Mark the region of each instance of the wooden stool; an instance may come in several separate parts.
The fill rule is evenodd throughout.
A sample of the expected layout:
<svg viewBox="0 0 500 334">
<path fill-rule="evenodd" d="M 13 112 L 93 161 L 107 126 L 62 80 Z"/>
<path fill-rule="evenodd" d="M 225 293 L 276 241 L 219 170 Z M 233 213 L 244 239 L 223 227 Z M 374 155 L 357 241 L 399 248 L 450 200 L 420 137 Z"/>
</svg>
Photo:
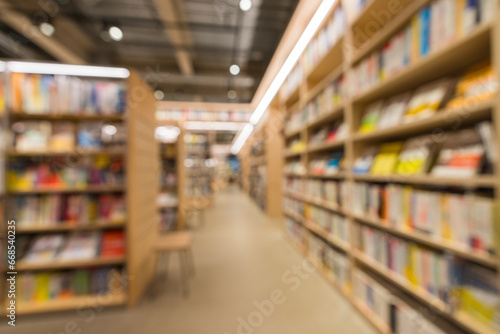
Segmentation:
<svg viewBox="0 0 500 334">
<path fill-rule="evenodd" d="M 179 256 L 180 269 L 181 273 L 181 284 L 184 296 L 188 296 L 189 292 L 188 280 L 190 275 L 194 275 L 194 261 L 191 248 L 193 237 L 192 233 L 187 231 L 180 232 L 172 232 L 159 237 L 154 247 L 157 254 L 157 277 L 159 277 L 161 267 L 158 265 L 163 259 L 164 266 L 163 270 L 167 275 L 168 269 L 169 256 L 171 252 L 178 252 Z"/>
</svg>

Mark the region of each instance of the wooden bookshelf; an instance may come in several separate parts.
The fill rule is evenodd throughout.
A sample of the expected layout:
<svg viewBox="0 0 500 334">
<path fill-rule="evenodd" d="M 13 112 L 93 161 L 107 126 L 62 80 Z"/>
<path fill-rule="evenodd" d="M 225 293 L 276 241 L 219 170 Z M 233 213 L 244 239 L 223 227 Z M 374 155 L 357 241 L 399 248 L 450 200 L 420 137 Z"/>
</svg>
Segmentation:
<svg viewBox="0 0 500 334">
<path fill-rule="evenodd" d="M 7 148 L 6 155 L 7 159 L 24 159 L 29 158 L 36 162 L 45 159 L 67 157 L 75 158 L 86 157 L 90 158 L 123 156 L 126 165 L 123 185 L 90 185 L 83 187 L 40 187 L 29 189 L 16 189 L 7 185 L 7 191 L 2 200 L 8 201 L 22 195 L 76 194 L 80 195 L 107 194 L 124 194 L 126 203 L 126 216 L 122 219 L 87 221 L 85 225 L 78 225 L 74 222 L 52 222 L 46 225 L 38 224 L 17 226 L 16 234 L 37 236 L 56 233 L 62 234 L 87 231 L 123 230 L 126 236 L 126 252 L 124 256 L 94 258 L 85 260 L 34 262 L 18 259 L 15 269 L 18 273 L 70 270 L 89 268 L 113 267 L 123 274 L 122 280 L 128 280 L 120 292 L 99 295 L 77 296 L 43 301 L 18 303 L 17 314 L 29 314 L 71 310 L 107 306 L 134 305 L 140 297 L 153 276 L 153 242 L 156 237 L 156 190 L 159 186 L 158 169 L 155 163 L 159 152 L 154 144 L 156 100 L 153 93 L 137 72 L 130 71 L 130 78 L 122 80 L 127 88 L 140 88 L 144 94 L 138 102 L 128 93 L 125 114 L 115 114 L 55 113 L 37 114 L 26 111 L 18 112 L 8 111 L 5 120 L 8 127 L 15 122 L 31 121 L 66 122 L 74 123 L 91 122 L 120 125 L 124 129 L 127 140 L 124 147 L 96 149 L 75 149 L 68 151 L 17 151 L 12 148 Z M 0 296 L 0 303 L 6 300 L 3 290 Z M 147 199 L 152 205 L 143 205 Z M 6 230 L 2 223 L 1 234 Z M 3 73 L 7 78 L 11 73 Z M 3 276 L 7 269 L 2 268 Z M 126 278 L 133 277 L 133 281 Z"/>
<path fill-rule="evenodd" d="M 456 78 L 472 65 L 490 58 L 496 75 L 500 79 L 500 21 L 495 19 L 500 16 L 500 4 L 496 2 L 493 6 L 492 22 L 483 22 L 468 33 L 418 59 L 388 76 L 383 76 L 369 88 L 354 95 L 346 84 L 347 97 L 338 105 L 328 110 L 320 110 L 320 116 L 313 119 L 302 118 L 304 124 L 292 123 L 301 126 L 282 132 L 286 144 L 299 139 L 308 146 L 305 152 L 291 152 L 284 149 L 281 154 L 284 163 L 297 162 L 306 167 L 305 173 L 283 172 L 283 177 L 303 180 L 332 180 L 342 182 L 351 187 L 356 182 L 383 185 L 393 184 L 446 193 L 487 193 L 493 196 L 495 207 L 500 207 L 500 164 L 496 163 L 493 174 L 479 174 L 472 177 L 437 177 L 431 174 L 415 175 L 386 175 L 356 174 L 350 171 L 364 148 L 394 141 L 400 141 L 423 135 L 431 135 L 438 129 L 446 133 L 475 125 L 483 121 L 491 121 L 497 138 L 500 131 L 500 92 L 487 100 L 472 101 L 463 107 L 453 108 L 443 107 L 431 116 L 411 122 L 363 133 L 358 130 L 363 111 L 373 102 L 385 100 L 406 92 L 411 92 L 425 84 L 444 78 Z M 288 219 L 299 223 L 306 236 L 312 234 L 333 248 L 344 251 L 351 266 L 350 279 L 352 283 L 354 270 L 358 268 L 390 287 L 389 292 L 403 295 L 416 305 L 416 310 L 431 309 L 436 313 L 436 318 L 452 328 L 450 332 L 483 333 L 493 334 L 498 332 L 457 308 L 448 304 L 385 267 L 358 250 L 358 226 L 369 226 L 441 254 L 449 254 L 497 272 L 497 285 L 500 291 L 500 257 L 483 251 L 472 250 L 468 246 L 418 231 L 393 227 L 383 220 L 353 213 L 348 209 L 327 201 L 281 187 L 283 196 L 302 202 L 306 213 L 309 205 L 344 216 L 350 227 L 350 241 L 347 245 L 332 237 L 320 226 L 289 210 L 283 212 Z M 434 0 L 399 0 L 397 13 L 374 25 L 374 14 L 384 10 L 388 11 L 389 2 L 382 0 L 367 0 L 365 7 L 348 25 L 345 33 L 317 62 L 316 67 L 306 74 L 295 90 L 287 97 L 283 91 L 276 97 L 277 103 L 287 116 L 302 110 L 341 76 L 349 82 L 359 64 L 381 48 L 411 22 L 412 17 L 424 7 L 431 4 Z M 333 175 L 316 175 L 311 171 L 310 162 L 326 154 L 338 151 L 344 151 L 344 170 Z M 315 131 L 323 126 L 341 119 L 347 124 L 348 132 L 346 139 L 329 143 L 310 143 Z M 347 300 L 381 333 L 391 333 L 390 328 L 383 322 L 376 318 L 364 304 L 353 296 L 344 294 Z M 315 263 L 326 280 L 332 281 L 331 273 L 325 272 L 321 264 Z M 308 257 L 307 246 L 300 245 L 291 240 L 301 253 Z M 355 34 L 361 30 L 368 37 L 361 40 Z M 332 19 L 333 9 L 322 24 Z M 500 156 L 500 146 L 497 141 L 496 153 Z M 496 236 L 496 246 L 500 245 L 500 236 Z M 342 5 L 343 0 L 336 3 L 333 8 Z M 372 31 L 365 30 L 368 24 Z"/>
</svg>

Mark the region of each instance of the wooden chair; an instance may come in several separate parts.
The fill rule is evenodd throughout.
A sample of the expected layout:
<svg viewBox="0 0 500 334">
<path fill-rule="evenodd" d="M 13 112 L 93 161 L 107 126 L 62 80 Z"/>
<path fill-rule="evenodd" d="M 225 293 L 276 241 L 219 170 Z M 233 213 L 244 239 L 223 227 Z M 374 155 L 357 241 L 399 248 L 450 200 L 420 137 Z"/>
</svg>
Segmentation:
<svg viewBox="0 0 500 334">
<path fill-rule="evenodd" d="M 176 252 L 179 254 L 179 258 L 181 277 L 181 284 L 184 297 L 189 295 L 189 288 L 188 281 L 190 276 L 194 276 L 195 271 L 194 266 L 194 261 L 191 248 L 193 237 L 192 232 L 186 231 L 180 232 L 172 232 L 159 237 L 154 248 L 157 256 L 156 275 L 158 280 L 161 276 L 162 266 L 165 276 L 168 272 L 169 257 L 172 252 Z"/>
</svg>

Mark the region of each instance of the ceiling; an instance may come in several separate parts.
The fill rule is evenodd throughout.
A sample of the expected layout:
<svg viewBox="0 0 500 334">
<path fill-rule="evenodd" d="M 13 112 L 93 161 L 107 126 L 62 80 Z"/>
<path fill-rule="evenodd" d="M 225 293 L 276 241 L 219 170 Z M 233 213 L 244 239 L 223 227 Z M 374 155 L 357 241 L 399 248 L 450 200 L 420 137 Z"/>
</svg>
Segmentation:
<svg viewBox="0 0 500 334">
<path fill-rule="evenodd" d="M 0 0 L 0 57 L 6 58 L 47 60 L 132 67 L 139 71 L 153 88 L 164 92 L 166 100 L 245 103 L 250 102 L 266 70 L 299 0 L 252 0 L 252 7 L 247 13 L 239 9 L 239 0 L 19 0 Z M 108 35 L 102 33 L 111 25 L 118 26 L 123 32 L 123 39 L 118 42 L 110 40 Z M 49 22 L 56 28 L 52 37 L 40 36 L 37 26 L 42 22 Z M 240 75 L 234 76 L 228 72 L 231 64 L 238 64 L 241 68 Z M 236 90 L 236 98 L 229 99 L 228 90 Z M 26 25 L 32 25 L 33 31 L 27 30 Z"/>
</svg>

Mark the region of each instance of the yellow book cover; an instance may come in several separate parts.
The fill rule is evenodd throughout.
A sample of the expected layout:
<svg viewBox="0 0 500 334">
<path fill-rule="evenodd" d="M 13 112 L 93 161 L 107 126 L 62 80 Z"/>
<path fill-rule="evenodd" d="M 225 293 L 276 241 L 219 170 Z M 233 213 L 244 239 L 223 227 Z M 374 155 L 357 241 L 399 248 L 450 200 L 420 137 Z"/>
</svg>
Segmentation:
<svg viewBox="0 0 500 334">
<path fill-rule="evenodd" d="M 36 277 L 36 284 L 35 297 L 36 301 L 45 301 L 49 299 L 49 290 L 50 274 L 44 273 L 42 274 L 37 274 Z"/>
<path fill-rule="evenodd" d="M 398 161 L 398 157 L 403 147 L 403 142 L 393 142 L 381 145 L 380 151 L 375 158 L 373 165 L 371 169 L 371 174 L 376 175 L 386 175 L 391 174 L 394 172 L 396 165 Z"/>
<path fill-rule="evenodd" d="M 441 230 L 442 236 L 444 239 L 451 240 L 452 238 L 452 231 L 450 223 L 450 215 L 449 217 L 450 210 L 449 195 L 445 193 L 441 194 Z"/>
<path fill-rule="evenodd" d="M 418 262 L 417 256 L 419 251 L 417 246 L 416 245 L 413 245 L 409 246 L 409 258 L 407 270 L 407 279 L 412 283 L 416 285 L 418 285 L 417 276 L 415 271 L 417 260 Z"/>
<path fill-rule="evenodd" d="M 5 103 L 5 85 L 2 78 L 0 78 L 0 115 L 2 115 L 5 111 L 6 108 Z"/>
</svg>

